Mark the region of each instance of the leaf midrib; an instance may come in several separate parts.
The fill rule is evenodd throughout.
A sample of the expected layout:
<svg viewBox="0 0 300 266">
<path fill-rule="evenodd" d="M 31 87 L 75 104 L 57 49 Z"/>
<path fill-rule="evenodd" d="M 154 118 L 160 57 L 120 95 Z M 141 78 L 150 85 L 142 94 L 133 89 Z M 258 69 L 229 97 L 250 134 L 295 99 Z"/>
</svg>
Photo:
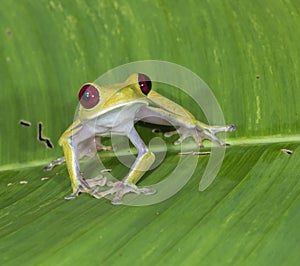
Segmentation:
<svg viewBox="0 0 300 266">
<path fill-rule="evenodd" d="M 266 144 L 285 143 L 289 143 L 300 142 L 300 135 L 277 136 L 264 136 L 252 138 L 229 138 L 225 141 L 231 145 L 229 146 L 247 145 L 252 146 L 250 145 Z M 51 158 L 47 159 L 30 161 L 25 163 L 16 163 L 8 164 L 0 166 L 0 172 L 9 170 L 13 170 L 31 167 L 36 167 L 41 166 L 42 168 L 56 158 Z M 168 143 L 167 146 L 169 151 L 176 153 L 182 150 L 188 150 L 195 145 L 187 143 L 182 149 L 175 145 Z M 114 152 L 107 152 L 101 155 L 104 157 L 115 157 Z M 153 149 L 154 152 L 158 152 L 163 151 L 159 146 L 154 146 Z M 201 150 L 204 150 L 212 146 L 211 142 L 205 142 L 205 147 Z M 118 155 L 122 155 L 122 150 L 118 150 Z M 124 151 L 124 155 L 128 154 L 126 150 L 126 154 Z"/>
</svg>

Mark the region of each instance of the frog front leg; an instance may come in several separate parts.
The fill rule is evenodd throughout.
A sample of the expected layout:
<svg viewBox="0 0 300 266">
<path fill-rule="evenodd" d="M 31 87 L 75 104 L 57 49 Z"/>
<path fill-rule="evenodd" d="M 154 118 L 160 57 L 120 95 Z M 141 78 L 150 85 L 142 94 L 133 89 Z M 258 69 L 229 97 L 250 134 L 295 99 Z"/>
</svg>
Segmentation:
<svg viewBox="0 0 300 266">
<path fill-rule="evenodd" d="M 203 147 L 202 140 L 207 139 L 221 146 L 225 146 L 229 145 L 225 143 L 216 137 L 217 132 L 218 133 L 227 132 L 232 132 L 236 129 L 235 125 L 215 126 L 210 126 L 203 123 L 199 121 L 196 121 L 195 125 L 192 127 L 179 126 L 176 131 L 167 132 L 163 135 L 166 137 L 170 137 L 174 135 L 179 134 L 180 138 L 175 141 L 174 144 L 177 145 L 182 143 L 186 138 L 191 137 L 192 137 L 199 147 Z"/>
<path fill-rule="evenodd" d="M 94 186 L 90 186 L 87 181 L 83 179 L 81 175 L 80 170 L 79 160 L 80 156 L 78 148 L 78 145 L 83 141 L 90 138 L 93 133 L 86 128 L 80 123 L 76 122 L 71 125 L 71 127 L 66 130 L 59 140 L 59 143 L 62 147 L 64 152 L 64 156 L 71 181 L 71 185 L 73 191 L 71 195 L 65 197 L 65 199 L 73 199 L 77 197 L 81 192 L 85 192 L 95 196 L 95 189 L 96 185 Z"/>
<path fill-rule="evenodd" d="M 98 152 L 104 150 L 112 150 L 112 146 L 106 146 L 101 143 L 101 141 L 100 137 L 93 137 L 84 141 L 78 145 L 78 150 L 79 160 L 85 157 L 93 158 L 97 153 Z M 65 163 L 65 157 L 61 157 L 51 162 L 46 166 L 44 168 L 45 171 L 50 171 L 56 166 Z"/>
<path fill-rule="evenodd" d="M 130 130 L 128 136 L 132 144 L 138 149 L 138 155 L 128 174 L 120 181 L 114 183 L 112 182 L 108 183 L 112 188 L 102 192 L 98 193 L 98 197 L 104 197 L 111 194 L 115 196 L 112 200 L 112 204 L 122 204 L 122 199 L 125 194 L 132 192 L 138 194 L 142 193 L 146 195 L 150 195 L 156 192 L 154 189 L 146 188 L 137 188 L 136 184 L 144 174 L 150 168 L 153 163 L 155 159 L 155 155 L 151 152 L 148 149 L 136 131 L 134 127 Z"/>
<path fill-rule="evenodd" d="M 196 120 L 196 118 L 182 107 L 174 103 L 167 100 L 169 105 L 173 107 L 174 111 L 170 111 L 163 108 L 149 106 L 140 109 L 136 116 L 136 121 L 141 120 L 149 123 L 161 125 L 170 125 L 175 127 L 177 129 L 175 131 L 167 132 L 163 135 L 169 137 L 179 133 L 180 138 L 173 144 L 177 145 L 183 142 L 187 138 L 192 137 L 200 148 L 203 146 L 202 142 L 205 138 L 221 146 L 226 146 L 227 144 L 217 138 L 216 134 L 223 132 L 232 132 L 236 129 L 235 125 L 215 126 L 211 126 Z M 159 99 L 166 99 L 161 96 L 160 95 Z M 175 113 L 176 110 L 179 113 Z"/>
</svg>

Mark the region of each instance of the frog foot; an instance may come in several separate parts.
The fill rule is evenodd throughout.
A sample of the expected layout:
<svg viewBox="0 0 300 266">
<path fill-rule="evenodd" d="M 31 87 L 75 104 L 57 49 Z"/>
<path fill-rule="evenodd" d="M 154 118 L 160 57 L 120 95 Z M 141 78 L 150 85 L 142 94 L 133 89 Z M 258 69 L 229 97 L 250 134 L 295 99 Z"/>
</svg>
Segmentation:
<svg viewBox="0 0 300 266">
<path fill-rule="evenodd" d="M 104 186 L 106 183 L 106 177 L 102 175 L 99 175 L 94 178 L 90 179 L 83 180 L 73 188 L 73 192 L 72 194 L 65 197 L 66 200 L 70 200 L 74 199 L 81 193 L 87 193 L 96 198 L 98 198 L 98 196 L 97 194 L 99 186 Z"/>
<path fill-rule="evenodd" d="M 95 188 L 99 186 L 105 186 L 106 182 L 107 182 L 107 178 L 101 174 L 93 178 L 84 180 L 88 183 L 88 184 L 90 188 Z"/>
<path fill-rule="evenodd" d="M 114 195 L 114 196 L 111 202 L 115 205 L 119 205 L 122 204 L 122 199 L 124 195 L 128 193 L 132 193 L 150 195 L 156 193 L 156 190 L 154 189 L 144 187 L 139 189 L 136 185 L 132 184 L 124 183 L 121 181 L 117 181 L 119 182 L 108 182 L 107 185 L 112 187 L 112 188 L 102 192 L 98 193 L 98 198 L 100 198 L 104 197 L 108 195 Z"/>
<path fill-rule="evenodd" d="M 216 135 L 217 133 L 226 132 L 232 132 L 236 130 L 236 126 L 232 124 L 233 125 L 219 126 L 212 126 L 206 127 L 204 128 L 199 125 L 196 126 L 197 130 L 203 139 L 207 139 L 221 146 L 229 146 L 229 144 L 225 143 L 217 138 Z"/>
<path fill-rule="evenodd" d="M 223 132 L 232 132 L 236 129 L 235 125 L 223 126 L 217 126 L 207 127 L 205 128 L 198 125 L 194 128 L 180 127 L 175 131 L 169 132 L 167 132 L 163 135 L 166 137 L 170 137 L 174 135 L 179 134 L 180 138 L 173 143 L 176 145 L 181 144 L 186 138 L 191 137 L 194 139 L 199 148 L 203 147 L 202 140 L 207 139 L 221 146 L 225 146 L 229 145 L 225 143 L 224 142 L 217 138 L 215 134 Z"/>
<path fill-rule="evenodd" d="M 180 134 L 180 138 L 175 141 L 174 144 L 174 145 L 178 145 L 182 143 L 185 139 L 192 136 L 196 143 L 199 148 L 203 147 L 202 138 L 202 137 L 199 131 L 194 128 L 179 127 L 177 130 L 165 133 L 164 136 L 168 138 L 174 135 Z"/>
</svg>

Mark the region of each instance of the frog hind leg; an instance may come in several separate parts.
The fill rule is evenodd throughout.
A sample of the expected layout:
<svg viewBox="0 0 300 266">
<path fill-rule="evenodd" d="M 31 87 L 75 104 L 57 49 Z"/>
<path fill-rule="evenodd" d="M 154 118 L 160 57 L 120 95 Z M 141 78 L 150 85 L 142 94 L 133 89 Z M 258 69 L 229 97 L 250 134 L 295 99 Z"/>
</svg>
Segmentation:
<svg viewBox="0 0 300 266">
<path fill-rule="evenodd" d="M 142 188 L 137 187 L 136 184 L 146 171 L 149 170 L 155 159 L 155 157 L 153 153 L 149 151 L 147 147 L 142 140 L 136 131 L 134 127 L 133 127 L 128 135 L 129 139 L 138 150 L 138 155 L 128 174 L 120 181 L 114 182 L 110 182 L 106 185 L 113 187 L 109 189 L 98 193 L 98 198 L 104 197 L 108 195 L 113 195 L 112 204 L 119 205 L 117 204 L 122 204 L 122 199 L 124 195 L 128 193 L 132 193 L 150 195 L 156 192 L 154 189 L 144 187 Z"/>
</svg>

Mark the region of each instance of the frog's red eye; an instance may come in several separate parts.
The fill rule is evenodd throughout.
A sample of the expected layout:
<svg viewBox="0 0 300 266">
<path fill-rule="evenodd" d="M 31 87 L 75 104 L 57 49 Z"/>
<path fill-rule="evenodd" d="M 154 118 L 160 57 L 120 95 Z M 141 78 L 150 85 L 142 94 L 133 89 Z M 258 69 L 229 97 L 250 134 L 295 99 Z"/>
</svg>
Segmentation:
<svg viewBox="0 0 300 266">
<path fill-rule="evenodd" d="M 78 97 L 80 102 L 83 107 L 89 109 L 94 107 L 98 103 L 100 98 L 99 96 L 99 92 L 97 88 L 90 84 L 86 84 L 80 89 Z"/>
<path fill-rule="evenodd" d="M 138 76 L 138 80 L 139 86 L 143 94 L 148 95 L 149 92 L 151 91 L 152 83 L 150 79 L 147 75 L 139 73 Z"/>
</svg>

